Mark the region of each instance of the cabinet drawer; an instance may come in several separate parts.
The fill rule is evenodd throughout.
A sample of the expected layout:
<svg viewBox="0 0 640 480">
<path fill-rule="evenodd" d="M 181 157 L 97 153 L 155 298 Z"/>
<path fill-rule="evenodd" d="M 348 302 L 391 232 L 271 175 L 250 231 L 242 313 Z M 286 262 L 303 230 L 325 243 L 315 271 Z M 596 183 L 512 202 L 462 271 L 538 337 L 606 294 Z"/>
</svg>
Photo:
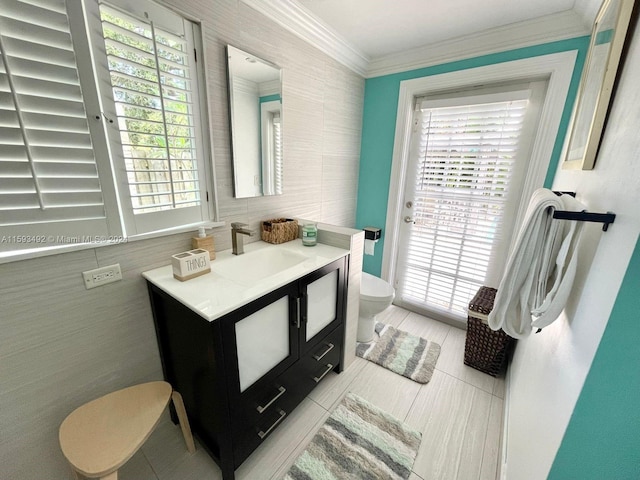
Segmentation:
<svg viewBox="0 0 640 480">
<path fill-rule="evenodd" d="M 288 415 L 300 402 L 304 396 L 300 397 L 295 384 L 286 380 L 288 376 L 284 374 L 262 389 L 264 393 L 261 400 L 257 402 L 258 396 L 244 402 L 239 407 L 234 409 L 232 416 L 232 431 L 234 446 L 234 461 L 238 465 L 267 438 L 270 433 L 277 428 Z"/>
<path fill-rule="evenodd" d="M 340 325 L 312 348 L 305 355 L 299 359 L 296 369 L 295 375 L 298 383 L 298 389 L 304 398 L 317 384 L 321 382 L 330 371 L 335 369 L 340 362 L 342 347 L 342 325 Z"/>
<path fill-rule="evenodd" d="M 291 411 L 295 408 L 295 405 L 290 408 L 286 409 L 279 405 L 268 413 L 267 413 L 254 425 L 250 426 L 243 423 L 240 425 L 234 425 L 233 434 L 234 463 L 236 468 L 286 419 Z"/>
<path fill-rule="evenodd" d="M 273 376 L 263 379 L 252 388 L 238 397 L 231 406 L 231 412 L 234 434 L 251 430 L 254 436 L 264 426 L 265 418 L 271 418 L 273 413 L 283 409 L 291 411 L 303 397 L 301 398 L 294 378 L 284 373 L 277 376 Z"/>
<path fill-rule="evenodd" d="M 339 326 L 322 340 L 304 356 L 303 356 L 301 360 L 310 365 L 324 364 L 331 363 L 334 367 L 340 362 L 342 331 L 342 326 Z"/>
<path fill-rule="evenodd" d="M 242 395 L 237 403 L 232 406 L 232 415 L 241 417 L 246 423 L 254 423 L 281 404 L 286 401 L 291 394 L 291 386 L 285 380 L 284 374 L 270 381 L 262 382 L 253 390 L 248 394 Z"/>
</svg>

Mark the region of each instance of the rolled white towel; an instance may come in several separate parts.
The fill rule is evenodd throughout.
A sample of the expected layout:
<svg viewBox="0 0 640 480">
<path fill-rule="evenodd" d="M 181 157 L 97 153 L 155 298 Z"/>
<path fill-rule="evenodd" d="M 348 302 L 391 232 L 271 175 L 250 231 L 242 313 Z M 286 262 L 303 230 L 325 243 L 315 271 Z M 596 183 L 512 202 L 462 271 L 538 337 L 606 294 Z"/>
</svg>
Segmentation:
<svg viewBox="0 0 640 480">
<path fill-rule="evenodd" d="M 555 220 L 564 223 L 564 239 L 555 260 L 554 283 L 548 291 L 541 292 L 537 295 L 531 313 L 533 328 L 543 328 L 549 325 L 558 318 L 565 307 L 573 285 L 577 268 L 580 245 L 582 240 L 583 222 L 572 220 Z M 561 198 L 563 205 L 563 210 L 574 211 L 581 211 L 586 208 L 582 203 L 570 196 L 564 194 Z"/>
<path fill-rule="evenodd" d="M 560 238 L 562 227 L 560 221 L 552 221 L 553 210 L 565 208 L 562 199 L 547 189 L 538 189 L 533 194 L 528 207 L 523 224 L 519 232 L 513 249 L 509 256 L 503 277 L 499 285 L 492 311 L 488 318 L 488 325 L 495 330 L 502 329 L 509 335 L 515 338 L 525 338 L 531 331 L 531 319 L 532 301 L 540 287 L 539 282 L 540 272 L 547 276 L 553 265 L 553 254 L 559 250 Z"/>
</svg>

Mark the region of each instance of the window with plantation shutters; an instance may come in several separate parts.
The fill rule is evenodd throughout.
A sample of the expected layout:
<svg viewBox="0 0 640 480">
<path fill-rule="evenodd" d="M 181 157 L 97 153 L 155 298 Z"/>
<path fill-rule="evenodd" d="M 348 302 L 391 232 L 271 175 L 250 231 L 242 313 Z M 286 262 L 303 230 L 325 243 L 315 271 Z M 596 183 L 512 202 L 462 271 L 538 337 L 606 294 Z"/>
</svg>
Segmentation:
<svg viewBox="0 0 640 480">
<path fill-rule="evenodd" d="M 88 98 L 92 90 L 86 82 L 82 88 L 66 5 L 62 0 L 39 0 L 33 3 L 14 0 L 0 0 L 0 224 L 5 240 L 0 247 L 3 251 L 61 244 L 69 235 L 94 237 L 107 234 L 105 206 L 96 159 L 100 146 L 94 146 L 94 139 L 99 140 L 95 119 L 88 120 L 86 105 L 95 104 L 96 96 Z"/>
<path fill-rule="evenodd" d="M 261 163 L 262 195 L 277 195 L 283 193 L 283 171 L 282 148 L 282 139 L 281 116 L 282 104 L 280 99 L 260 103 L 260 113 L 262 154 Z"/>
<path fill-rule="evenodd" d="M 464 317 L 470 300 L 480 287 L 486 284 L 490 270 L 500 269 L 504 263 L 512 232 L 515 214 L 520 200 L 518 192 L 526 165 L 526 157 L 522 155 L 522 137 L 531 91 L 512 88 L 507 92 L 453 97 L 417 99 L 414 121 L 413 154 L 414 176 L 407 179 L 407 197 L 412 199 L 412 223 L 407 232 L 404 251 L 400 257 L 402 273 L 399 277 L 399 292 L 403 302 L 422 305 L 445 316 Z"/>
<path fill-rule="evenodd" d="M 110 92 L 104 91 L 106 110 L 114 122 L 116 132 L 110 130 L 115 162 L 121 162 L 120 177 L 122 203 L 125 207 L 126 230 L 133 234 L 175 226 L 177 218 L 184 224 L 208 220 L 206 162 L 209 158 L 202 140 L 203 124 L 199 109 L 198 73 L 194 30 L 197 26 L 172 11 L 146 1 L 118 6 L 118 2 L 100 3 L 99 11 L 104 47 L 95 50 L 106 55 Z"/>
<path fill-rule="evenodd" d="M 46 247 L 118 243 L 127 239 L 144 238 L 143 233 L 165 234 L 215 223 L 216 209 L 213 196 L 213 167 L 202 65 L 196 61 L 202 40 L 199 25 L 150 0 L 114 0 L 104 3 L 98 0 L 0 0 L 0 259 L 21 258 Z"/>
<path fill-rule="evenodd" d="M 275 174 L 275 194 L 283 194 L 283 167 L 282 144 L 282 139 L 281 118 L 279 112 L 273 119 L 274 144 Z"/>
</svg>

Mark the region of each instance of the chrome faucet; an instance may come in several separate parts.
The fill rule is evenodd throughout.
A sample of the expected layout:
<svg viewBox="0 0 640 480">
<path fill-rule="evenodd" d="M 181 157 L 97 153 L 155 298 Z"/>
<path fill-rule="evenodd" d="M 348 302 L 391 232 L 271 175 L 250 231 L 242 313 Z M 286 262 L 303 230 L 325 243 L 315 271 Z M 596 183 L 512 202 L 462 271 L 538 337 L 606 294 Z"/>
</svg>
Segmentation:
<svg viewBox="0 0 640 480">
<path fill-rule="evenodd" d="M 242 235 L 254 236 L 254 231 L 248 228 L 248 225 L 243 223 L 235 222 L 231 223 L 232 247 L 232 253 L 235 255 L 240 255 L 244 253 L 243 237 Z"/>
</svg>

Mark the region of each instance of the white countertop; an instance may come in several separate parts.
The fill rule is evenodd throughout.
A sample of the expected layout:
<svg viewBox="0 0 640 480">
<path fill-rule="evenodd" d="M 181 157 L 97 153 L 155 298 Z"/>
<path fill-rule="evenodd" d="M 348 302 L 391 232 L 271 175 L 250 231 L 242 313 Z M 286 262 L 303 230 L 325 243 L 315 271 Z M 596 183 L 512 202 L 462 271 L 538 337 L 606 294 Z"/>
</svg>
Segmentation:
<svg viewBox="0 0 640 480">
<path fill-rule="evenodd" d="M 212 272 L 184 282 L 174 279 L 171 265 L 141 273 L 147 280 L 207 320 L 212 321 L 268 293 L 349 254 L 348 250 L 321 244 L 311 247 L 302 246 L 301 238 L 284 244 L 275 245 L 260 241 L 244 245 L 245 255 L 235 257 L 230 250 L 216 252 L 216 259 L 211 262 Z M 306 259 L 295 265 L 262 279 L 255 281 L 251 281 L 252 272 L 247 272 L 247 281 L 233 280 L 216 272 L 217 267 L 223 272 L 235 266 L 230 262 L 247 264 L 247 260 L 252 258 L 251 253 L 264 249 L 282 250 L 285 255 L 291 251 L 291 256 L 305 255 Z"/>
</svg>

